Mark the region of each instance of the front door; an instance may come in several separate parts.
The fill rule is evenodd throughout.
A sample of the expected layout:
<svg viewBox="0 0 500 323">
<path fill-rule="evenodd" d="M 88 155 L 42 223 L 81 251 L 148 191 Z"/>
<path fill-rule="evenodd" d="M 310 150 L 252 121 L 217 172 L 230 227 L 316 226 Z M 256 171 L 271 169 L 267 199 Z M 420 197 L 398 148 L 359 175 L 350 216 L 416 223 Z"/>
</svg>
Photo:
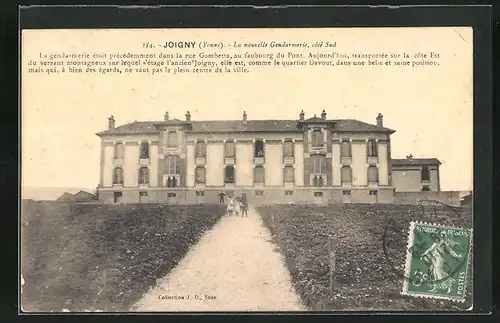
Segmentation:
<svg viewBox="0 0 500 323">
<path fill-rule="evenodd" d="M 122 192 L 114 192 L 114 203 L 121 203 L 122 201 Z"/>
</svg>

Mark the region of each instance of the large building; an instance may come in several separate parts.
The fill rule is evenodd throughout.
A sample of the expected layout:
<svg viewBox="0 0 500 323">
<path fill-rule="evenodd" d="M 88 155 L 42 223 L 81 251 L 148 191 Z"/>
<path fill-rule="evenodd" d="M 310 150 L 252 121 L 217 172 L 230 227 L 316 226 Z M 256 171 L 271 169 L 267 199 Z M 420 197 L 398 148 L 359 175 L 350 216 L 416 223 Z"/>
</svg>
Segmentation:
<svg viewBox="0 0 500 323">
<path fill-rule="evenodd" d="M 99 199 L 104 202 L 117 203 L 159 202 L 164 203 L 216 203 L 221 192 L 231 195 L 246 193 L 250 203 L 314 203 L 321 204 L 341 202 L 380 203 L 394 203 L 393 167 L 391 156 L 391 136 L 395 131 L 383 126 L 383 116 L 379 113 L 374 125 L 352 119 L 330 120 L 324 110 L 319 117 L 305 118 L 303 110 L 297 120 L 250 120 L 244 111 L 241 120 L 211 121 L 194 121 L 188 111 L 184 120 L 170 119 L 167 111 L 162 122 L 134 122 L 116 127 L 114 117 L 109 117 L 109 128 L 96 134 L 101 138 L 101 149 Z"/>
<path fill-rule="evenodd" d="M 440 178 L 439 169 L 441 162 L 435 158 L 415 158 L 411 155 L 408 155 L 406 159 L 392 159 L 392 176 L 394 189 L 399 192 L 411 192 L 428 191 L 437 192 L 441 191 L 440 184 Z"/>
</svg>

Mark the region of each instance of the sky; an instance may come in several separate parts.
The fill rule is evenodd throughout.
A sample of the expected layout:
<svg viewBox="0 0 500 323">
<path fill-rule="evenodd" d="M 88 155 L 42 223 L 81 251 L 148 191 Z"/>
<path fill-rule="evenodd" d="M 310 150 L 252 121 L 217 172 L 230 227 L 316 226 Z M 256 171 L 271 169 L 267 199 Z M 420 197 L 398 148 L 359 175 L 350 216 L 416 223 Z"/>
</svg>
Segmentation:
<svg viewBox="0 0 500 323">
<path fill-rule="evenodd" d="M 247 111 L 248 119 L 297 119 L 303 109 L 307 118 L 326 110 L 329 119 L 356 119 L 375 125 L 378 112 L 384 114 L 384 126 L 397 130 L 391 137 L 392 158 L 403 158 L 410 153 L 415 157 L 437 157 L 441 162 L 441 190 L 471 190 L 473 169 L 472 96 L 472 30 L 467 28 L 428 28 L 328 29 L 300 30 L 156 30 L 85 30 L 23 31 L 22 117 L 22 186 L 96 187 L 99 181 L 100 138 L 94 133 L 107 129 L 109 115 L 114 115 L 117 126 L 134 121 L 161 120 L 166 111 L 174 118 L 184 119 L 187 109 L 191 112 L 192 120 L 210 120 L 241 119 L 243 111 Z M 436 52 L 440 54 L 440 66 L 411 68 L 357 67 L 280 67 L 256 68 L 246 74 L 212 74 L 151 75 L 141 74 L 121 75 L 106 75 L 26 73 L 27 61 L 38 60 L 40 53 L 115 52 L 144 52 L 142 42 L 158 43 L 167 40 L 249 41 L 271 40 L 304 41 L 337 41 L 336 52 Z"/>
</svg>

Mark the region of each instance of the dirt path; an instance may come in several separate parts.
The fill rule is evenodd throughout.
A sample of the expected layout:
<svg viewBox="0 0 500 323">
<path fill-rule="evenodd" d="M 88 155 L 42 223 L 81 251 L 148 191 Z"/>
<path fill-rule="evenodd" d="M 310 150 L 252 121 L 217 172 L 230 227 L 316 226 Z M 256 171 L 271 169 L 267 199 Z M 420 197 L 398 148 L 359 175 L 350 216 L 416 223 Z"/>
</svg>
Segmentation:
<svg viewBox="0 0 500 323">
<path fill-rule="evenodd" d="M 225 217 L 193 247 L 183 260 L 170 274 L 158 281 L 158 285 L 149 292 L 134 306 L 133 311 L 164 311 L 168 312 L 185 311 L 301 311 L 305 310 L 291 285 L 291 280 L 279 253 L 274 249 L 275 245 L 271 243 L 271 235 L 256 212 L 250 208 L 248 218 L 234 217 Z M 182 297 L 185 299 L 172 299 L 172 297 Z"/>
</svg>

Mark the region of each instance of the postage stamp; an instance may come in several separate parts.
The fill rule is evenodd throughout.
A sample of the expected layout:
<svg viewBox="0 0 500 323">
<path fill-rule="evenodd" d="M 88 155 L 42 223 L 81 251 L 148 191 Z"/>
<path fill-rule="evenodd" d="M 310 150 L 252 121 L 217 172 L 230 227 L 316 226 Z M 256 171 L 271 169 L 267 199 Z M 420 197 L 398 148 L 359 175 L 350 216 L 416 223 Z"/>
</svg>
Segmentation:
<svg viewBox="0 0 500 323">
<path fill-rule="evenodd" d="M 405 277 L 402 294 L 411 296 L 444 299 L 463 302 L 466 296 L 469 254 L 473 230 L 464 228 L 452 227 L 422 222 L 411 222 L 410 226 L 405 267 Z"/>
</svg>

